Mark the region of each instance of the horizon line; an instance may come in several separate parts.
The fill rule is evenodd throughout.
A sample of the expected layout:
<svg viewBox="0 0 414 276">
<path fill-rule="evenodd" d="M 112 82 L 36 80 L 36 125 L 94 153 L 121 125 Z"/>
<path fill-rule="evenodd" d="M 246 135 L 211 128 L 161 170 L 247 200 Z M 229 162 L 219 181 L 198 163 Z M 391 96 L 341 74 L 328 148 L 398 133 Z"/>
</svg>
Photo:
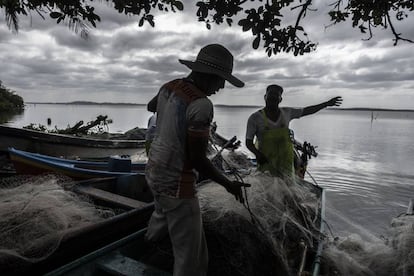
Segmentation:
<svg viewBox="0 0 414 276">
<path fill-rule="evenodd" d="M 116 103 L 108 102 L 103 102 L 83 101 L 74 101 L 70 102 L 25 102 L 25 104 L 51 104 L 74 105 L 121 105 L 140 106 L 144 106 L 147 104 L 139 103 L 124 103 L 120 102 Z M 345 108 L 341 107 L 328 107 L 327 110 L 349 110 L 372 111 L 401 111 L 414 112 L 414 109 L 410 109 L 402 108 L 401 109 L 395 108 L 387 108 L 365 107 L 349 107 Z M 230 107 L 240 107 L 259 108 L 264 106 L 262 105 L 248 105 L 240 104 L 236 105 L 218 104 L 214 104 L 214 106 Z"/>
</svg>

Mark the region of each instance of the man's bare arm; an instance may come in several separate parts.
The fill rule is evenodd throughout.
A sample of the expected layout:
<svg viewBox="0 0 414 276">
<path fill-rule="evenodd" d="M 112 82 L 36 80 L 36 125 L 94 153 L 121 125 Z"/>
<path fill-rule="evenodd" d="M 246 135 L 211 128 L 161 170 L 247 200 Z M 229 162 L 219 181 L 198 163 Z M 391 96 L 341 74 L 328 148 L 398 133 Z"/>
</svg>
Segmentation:
<svg viewBox="0 0 414 276">
<path fill-rule="evenodd" d="M 231 181 L 226 177 L 219 171 L 218 171 L 207 157 L 206 155 L 208 143 L 208 137 L 204 136 L 194 135 L 189 134 L 188 137 L 188 149 L 189 153 L 190 161 L 193 165 L 195 169 L 206 177 L 216 182 L 224 187 L 227 191 L 235 196 L 237 201 L 238 200 L 243 203 L 243 199 L 241 189 L 242 186 L 250 187 L 250 184 L 246 184 L 239 182 L 235 181 Z"/>
<path fill-rule="evenodd" d="M 338 96 L 333 98 L 328 101 L 321 103 L 317 105 L 309 106 L 304 108 L 303 111 L 302 116 L 310 115 L 315 113 L 323 109 L 324 108 L 332 106 L 337 106 L 341 105 L 342 101 L 342 97 Z"/>
<path fill-rule="evenodd" d="M 268 162 L 268 161 L 264 154 L 257 149 L 254 144 L 252 139 L 246 139 L 246 147 L 254 154 L 255 154 L 257 162 L 260 164 L 264 164 Z"/>
</svg>

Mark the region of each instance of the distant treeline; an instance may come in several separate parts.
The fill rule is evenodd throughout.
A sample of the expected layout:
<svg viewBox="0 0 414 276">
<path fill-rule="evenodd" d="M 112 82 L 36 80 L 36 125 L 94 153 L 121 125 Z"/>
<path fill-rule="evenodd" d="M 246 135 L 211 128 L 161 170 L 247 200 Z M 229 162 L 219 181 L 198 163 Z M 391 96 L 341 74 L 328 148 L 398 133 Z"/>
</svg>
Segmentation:
<svg viewBox="0 0 414 276">
<path fill-rule="evenodd" d="M 71 102 L 26 102 L 26 104 L 50 104 L 73 105 L 104 105 L 125 106 L 146 106 L 146 104 L 138 103 L 116 103 L 104 102 L 82 101 L 73 101 Z M 328 110 L 341 111 L 389 111 L 410 112 L 414 112 L 414 109 L 397 109 L 375 108 L 356 107 L 350 108 L 340 108 L 336 107 L 334 108 L 327 108 Z M 215 107 L 226 108 L 259 108 L 264 107 L 259 105 L 234 105 L 218 104 L 214 104 Z"/>
<path fill-rule="evenodd" d="M 0 112 L 16 112 L 16 113 L 20 112 L 24 110 L 24 102 L 22 97 L 18 96 L 15 92 L 10 90 L 4 86 L 3 85 L 1 80 L 0 82 Z"/>
<path fill-rule="evenodd" d="M 370 108 L 357 107 L 353 108 L 329 108 L 327 109 L 333 110 L 337 110 L 354 111 L 388 111 L 405 112 L 414 112 L 414 110 L 412 109 L 395 109 L 377 108 Z"/>
<path fill-rule="evenodd" d="M 103 102 L 83 101 L 73 101 L 71 102 L 25 102 L 28 104 L 51 104 L 72 105 L 115 105 L 120 106 L 118 105 L 133 106 L 145 106 L 148 104 L 136 103 L 117 103 Z M 236 108 L 251 107 L 258 108 L 262 106 L 250 105 L 232 105 L 216 104 L 213 106 L 227 108 Z"/>
<path fill-rule="evenodd" d="M 28 104 L 48 104 L 67 105 L 116 105 L 135 106 L 143 106 L 147 104 L 131 103 L 120 103 L 102 102 L 83 101 L 73 101 L 71 102 L 25 102 Z"/>
</svg>

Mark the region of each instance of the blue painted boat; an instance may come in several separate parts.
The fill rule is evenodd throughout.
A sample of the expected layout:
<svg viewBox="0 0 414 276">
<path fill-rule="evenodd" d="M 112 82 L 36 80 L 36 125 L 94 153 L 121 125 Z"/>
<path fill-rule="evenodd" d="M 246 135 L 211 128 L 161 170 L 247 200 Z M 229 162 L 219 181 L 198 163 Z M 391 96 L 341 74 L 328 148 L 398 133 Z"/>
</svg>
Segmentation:
<svg viewBox="0 0 414 276">
<path fill-rule="evenodd" d="M 17 173 L 20 174 L 33 174 L 35 175 L 50 172 L 66 175 L 75 179 L 84 179 L 110 177 L 116 177 L 128 175 L 144 174 L 145 163 L 136 163 L 132 165 L 129 159 L 110 160 L 106 162 L 80 161 L 53 157 L 45 155 L 28 152 L 11 148 L 8 149 L 9 156 Z"/>
</svg>

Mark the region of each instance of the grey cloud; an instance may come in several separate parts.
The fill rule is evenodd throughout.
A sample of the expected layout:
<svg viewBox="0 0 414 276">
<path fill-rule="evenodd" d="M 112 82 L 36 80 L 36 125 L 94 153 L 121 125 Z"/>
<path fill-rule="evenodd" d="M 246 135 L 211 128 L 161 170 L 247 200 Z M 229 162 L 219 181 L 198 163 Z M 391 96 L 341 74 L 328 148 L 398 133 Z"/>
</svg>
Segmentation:
<svg viewBox="0 0 414 276">
<path fill-rule="evenodd" d="M 384 71 L 380 72 L 378 72 L 360 73 L 358 74 L 354 72 L 342 73 L 338 75 L 339 79 L 340 79 L 346 82 L 370 82 L 374 83 L 379 82 L 379 83 L 388 82 L 400 82 L 408 80 L 414 81 L 414 75 L 411 73 L 392 73 Z"/>
<path fill-rule="evenodd" d="M 374 57 L 366 55 L 361 57 L 354 62 L 350 63 L 350 69 L 354 69 L 367 68 L 375 69 L 383 71 L 384 70 L 391 71 L 392 69 L 401 71 L 410 70 L 414 73 L 414 68 L 412 65 L 414 62 L 414 58 L 411 54 L 408 48 L 405 52 L 401 48 L 397 51 L 391 51 L 392 49 L 389 50 L 386 55 L 376 56 Z"/>
<path fill-rule="evenodd" d="M 9 30 L 4 22 L 0 21 L 0 43 L 6 42 L 11 39 L 13 35 L 17 35 L 15 34 L 14 34 Z"/>
<path fill-rule="evenodd" d="M 167 56 L 157 57 L 147 57 L 143 60 L 139 62 L 140 67 L 146 70 L 147 70 L 158 73 L 160 72 L 165 73 L 181 72 L 185 72 L 186 71 L 185 66 L 180 64 L 178 60 L 178 59 L 182 58 L 177 55 L 165 55 Z"/>
<path fill-rule="evenodd" d="M 46 75 L 55 76 L 65 72 L 65 70 L 63 70 L 62 65 L 57 64 L 48 60 L 43 59 L 41 60 L 37 60 L 33 62 L 30 65 L 26 66 L 30 69 L 28 73 L 34 75 Z"/>
<path fill-rule="evenodd" d="M 238 89 L 226 84 L 226 93 L 221 93 L 217 99 L 225 101 L 228 95 L 237 96 L 237 101 L 256 102 L 262 103 L 262 98 L 265 87 L 271 83 L 281 84 L 290 93 L 300 95 L 309 91 L 343 91 L 347 90 L 359 93 L 375 90 L 388 92 L 397 89 L 408 89 L 414 87 L 413 78 L 412 44 L 403 43 L 396 47 L 392 47 L 392 38 L 385 33 L 376 33 L 373 40 L 362 43 L 358 29 L 354 29 L 347 23 L 323 29 L 330 22 L 327 15 L 308 13 L 303 25 L 320 44 L 318 51 L 307 56 L 294 58 L 290 55 L 283 54 L 268 58 L 263 49 L 253 50 L 251 46 L 252 37 L 242 34 L 240 27 L 235 24 L 232 29 L 214 26 L 211 31 L 206 31 L 203 23 L 199 23 L 200 32 L 188 34 L 148 27 L 137 28 L 137 17 L 128 17 L 103 4 L 97 8 L 102 20 L 96 29 L 91 29 L 89 40 L 84 40 L 63 24 L 58 25 L 50 19 L 44 21 L 33 15 L 33 25 L 29 26 L 29 20 L 25 19 L 22 31 L 17 35 L 12 34 L 4 25 L 0 27 L 0 64 L 8 64 L 7 68 L 0 67 L 0 79 L 17 91 L 21 90 L 31 98 L 49 97 L 65 101 L 64 93 L 70 93 L 70 99 L 87 99 L 95 95 L 98 101 L 107 101 L 107 99 L 121 99 L 118 101 L 143 102 L 156 93 L 163 83 L 177 77 L 181 77 L 189 73 L 189 69 L 178 63 L 178 59 L 194 59 L 201 47 L 211 43 L 222 43 L 235 55 L 235 75 L 247 83 L 245 89 Z M 56 42 L 41 48 L 31 42 L 30 36 L 37 31 L 51 36 Z M 180 21 L 184 24 L 194 24 L 196 20 L 193 10 L 191 15 L 186 12 L 181 14 Z M 353 52 L 347 52 L 349 43 L 354 43 L 352 48 L 358 50 L 359 59 L 353 58 Z M 345 53 L 351 58 L 342 57 L 336 61 L 336 49 L 339 55 Z M 401 25 L 412 32 L 413 28 Z"/>
<path fill-rule="evenodd" d="M 88 51 L 92 52 L 101 47 L 102 40 L 93 33 L 90 33 L 87 38 L 83 38 L 79 35 L 69 30 L 67 31 L 63 31 L 57 28 L 55 28 L 48 33 L 55 38 L 55 40 L 60 46 L 64 46 L 73 49 L 78 49 L 82 51 Z"/>
<path fill-rule="evenodd" d="M 97 29 L 114 30 L 120 27 L 124 26 L 128 24 L 134 23 L 138 24 L 138 16 L 128 16 L 115 10 L 112 3 L 105 2 L 98 5 L 95 2 L 95 13 L 99 15 L 101 20 L 100 22 L 97 22 Z"/>
</svg>

